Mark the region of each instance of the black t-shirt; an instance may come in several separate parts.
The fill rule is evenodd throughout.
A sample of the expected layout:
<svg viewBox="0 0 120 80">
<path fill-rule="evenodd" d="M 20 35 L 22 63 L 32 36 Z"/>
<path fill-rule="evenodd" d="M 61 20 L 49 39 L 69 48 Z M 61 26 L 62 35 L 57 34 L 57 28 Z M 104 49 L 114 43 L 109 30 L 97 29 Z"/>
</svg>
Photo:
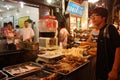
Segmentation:
<svg viewBox="0 0 120 80">
<path fill-rule="evenodd" d="M 116 28 L 112 25 L 109 25 L 108 29 L 109 37 L 109 38 L 104 36 L 105 32 L 104 34 L 104 29 L 106 28 L 107 24 L 102 28 L 101 27 L 100 32 L 98 37 L 97 46 L 97 55 L 96 70 L 96 77 L 98 77 L 102 79 L 103 80 L 107 79 L 107 74 L 108 76 L 109 70 L 110 72 L 114 61 L 115 52 L 117 47 L 120 47 L 120 37 L 118 33 Z"/>
</svg>

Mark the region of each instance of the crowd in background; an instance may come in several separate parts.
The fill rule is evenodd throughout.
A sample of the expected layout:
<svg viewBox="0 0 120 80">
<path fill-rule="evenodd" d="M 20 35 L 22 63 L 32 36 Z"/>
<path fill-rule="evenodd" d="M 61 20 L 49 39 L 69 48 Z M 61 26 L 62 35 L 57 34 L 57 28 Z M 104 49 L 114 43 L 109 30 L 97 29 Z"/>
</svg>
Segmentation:
<svg viewBox="0 0 120 80">
<path fill-rule="evenodd" d="M 17 24 L 15 28 L 13 27 L 13 23 L 12 22 L 4 23 L 3 27 L 0 29 L 0 32 L 3 38 L 5 38 L 7 41 L 6 48 L 9 50 L 16 50 L 18 46 L 19 41 L 20 42 L 31 43 L 33 40 L 34 35 L 35 37 L 34 29 L 33 31 L 32 27 L 29 26 L 29 22 L 26 20 L 24 23 L 24 28 L 20 28 L 19 24 L 18 26 Z"/>
</svg>

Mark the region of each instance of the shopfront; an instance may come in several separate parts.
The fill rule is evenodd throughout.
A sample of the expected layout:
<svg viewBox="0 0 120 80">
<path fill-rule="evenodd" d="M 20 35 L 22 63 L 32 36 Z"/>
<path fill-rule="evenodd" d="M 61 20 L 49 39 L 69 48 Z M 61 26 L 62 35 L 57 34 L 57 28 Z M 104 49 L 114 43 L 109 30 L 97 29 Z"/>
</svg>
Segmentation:
<svg viewBox="0 0 120 80">
<path fill-rule="evenodd" d="M 6 50 L 5 48 L 0 51 L 0 67 L 1 71 L 5 72 L 8 76 L 7 76 L 3 74 L 8 80 L 34 80 L 32 79 L 39 80 L 37 79 L 44 80 L 93 80 L 90 75 L 90 70 L 91 72 L 93 57 L 92 59 L 90 55 L 87 55 L 86 50 L 90 49 L 88 45 L 70 48 L 71 49 L 63 49 L 57 45 L 58 41 L 54 34 L 52 37 L 50 33 L 52 33 L 57 31 L 58 30 L 55 31 L 57 25 L 59 28 L 59 22 L 63 22 L 64 18 L 64 14 L 63 10 L 64 6 L 62 6 L 64 2 L 65 1 L 57 0 L 52 0 L 52 2 L 48 2 L 44 0 L 21 0 L 26 3 L 20 7 L 19 1 L 15 0 L 17 1 L 13 1 L 12 4 L 16 6 L 16 8 L 0 14 L 1 19 L 1 23 L 2 27 L 4 22 L 9 22 L 9 21 L 13 22 L 14 28 L 15 29 L 16 29 L 16 25 L 19 25 L 21 29 L 25 26 L 23 24 L 25 20 L 29 20 L 36 23 L 33 27 L 32 22 L 30 25 L 33 29 L 36 25 L 37 26 L 38 32 L 37 34 L 43 33 L 47 33 L 47 35 L 43 34 L 42 35 L 44 36 L 38 35 L 37 37 L 38 39 L 37 39 L 39 46 L 37 45 L 39 48 L 37 48 L 30 50 Z M 74 30 L 75 28 L 80 29 L 87 29 L 87 15 L 89 14 L 85 14 L 83 13 L 87 13 L 87 6 L 82 6 L 87 4 L 86 0 L 84 3 L 84 1 L 79 4 L 76 5 L 80 5 L 80 11 L 77 11 L 81 14 L 69 14 L 69 20 L 70 30 Z M 40 44 L 39 42 L 39 38 L 40 38 L 44 39 L 42 43 Z M 11 4 L 11 1 L 6 0 L 6 5 L 8 1 Z M 39 47 L 42 46 L 40 45 L 43 44 L 44 48 Z M 6 39 L 1 38 L 1 41 Z M 55 45 L 54 48 L 50 46 Z M 18 4 L 17 5 L 13 4 L 14 3 Z M 45 46 L 49 46 L 50 47 L 45 47 Z M 44 21 L 40 23 L 40 21 Z M 93 52 L 95 53 L 95 49 Z M 45 25 L 45 27 L 42 26 Z M 55 37 L 54 39 L 52 38 Z"/>
</svg>

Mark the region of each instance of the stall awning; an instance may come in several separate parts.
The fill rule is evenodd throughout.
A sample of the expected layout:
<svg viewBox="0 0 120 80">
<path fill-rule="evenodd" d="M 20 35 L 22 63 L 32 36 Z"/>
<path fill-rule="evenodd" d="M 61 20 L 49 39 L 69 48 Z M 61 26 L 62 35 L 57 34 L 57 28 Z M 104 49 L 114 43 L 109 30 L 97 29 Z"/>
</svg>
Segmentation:
<svg viewBox="0 0 120 80">
<path fill-rule="evenodd" d="M 22 1 L 26 3 L 34 4 L 39 5 L 43 5 L 51 7 L 56 7 L 61 8 L 61 0 L 50 0 L 53 2 L 49 3 L 48 4 L 47 0 L 13 0 L 16 1 Z"/>
</svg>

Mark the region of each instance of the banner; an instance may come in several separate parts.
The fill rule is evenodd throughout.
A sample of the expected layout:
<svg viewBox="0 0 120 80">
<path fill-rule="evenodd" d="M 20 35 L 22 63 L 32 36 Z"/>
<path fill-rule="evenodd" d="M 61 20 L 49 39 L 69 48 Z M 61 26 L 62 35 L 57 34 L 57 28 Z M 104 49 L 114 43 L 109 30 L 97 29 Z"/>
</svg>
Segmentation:
<svg viewBox="0 0 120 80">
<path fill-rule="evenodd" d="M 81 6 L 78 4 L 74 2 L 70 1 L 68 4 L 66 12 L 71 13 L 69 14 L 74 14 L 80 16 L 82 16 L 84 8 L 85 7 Z"/>
</svg>

